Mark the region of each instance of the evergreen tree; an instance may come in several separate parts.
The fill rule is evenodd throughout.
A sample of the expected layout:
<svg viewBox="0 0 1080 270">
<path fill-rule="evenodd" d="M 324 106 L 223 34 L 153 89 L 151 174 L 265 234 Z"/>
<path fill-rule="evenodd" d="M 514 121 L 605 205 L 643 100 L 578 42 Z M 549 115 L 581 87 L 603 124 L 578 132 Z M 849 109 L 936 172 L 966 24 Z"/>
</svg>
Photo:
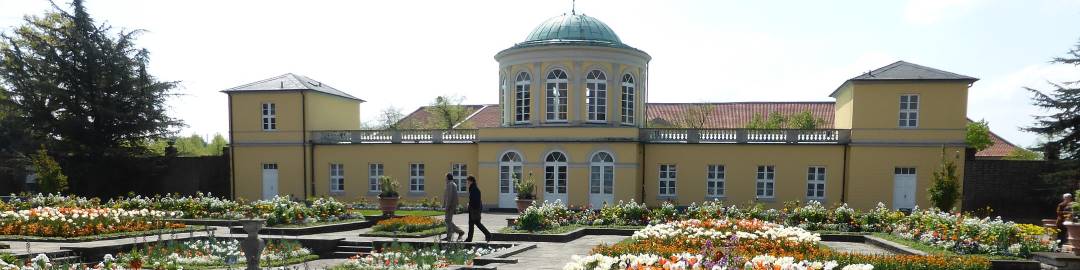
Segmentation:
<svg viewBox="0 0 1080 270">
<path fill-rule="evenodd" d="M 1033 104 L 1046 110 L 1053 111 L 1054 113 L 1035 117 L 1036 123 L 1022 130 L 1043 134 L 1054 139 L 1045 143 L 1049 146 L 1046 155 L 1048 159 L 1053 159 L 1058 156 L 1068 159 L 1075 159 L 1080 158 L 1080 86 L 1080 81 L 1072 81 L 1068 82 L 1050 83 L 1053 88 L 1048 93 L 1029 87 L 1024 87 L 1034 95 Z M 1080 42 L 1064 56 L 1053 59 L 1052 63 L 1080 66 Z"/>
<path fill-rule="evenodd" d="M 149 52 L 134 45 L 136 37 L 141 31 L 113 31 L 110 26 L 96 23 L 87 12 L 82 0 L 73 0 L 71 13 L 54 5 L 54 10 L 43 15 L 25 17 L 25 24 L 16 28 L 13 32 L 0 35 L 0 84 L 16 109 L 10 115 L 18 120 L 17 126 L 31 135 L 36 141 L 47 145 L 62 156 L 83 156 L 88 159 L 104 156 L 123 156 L 142 153 L 145 149 L 143 142 L 149 138 L 159 138 L 169 133 L 170 129 L 182 124 L 166 115 L 165 101 L 177 83 L 160 81 L 148 73 Z"/>
<path fill-rule="evenodd" d="M 945 149 L 943 146 L 941 154 L 941 164 L 939 168 L 933 172 L 933 182 L 928 190 L 930 202 L 935 207 L 944 211 L 951 211 L 956 202 L 960 197 L 960 186 L 957 175 L 957 167 L 954 161 L 946 158 Z"/>
<path fill-rule="evenodd" d="M 981 151 L 993 146 L 994 143 L 990 137 L 990 132 L 987 120 L 980 120 L 980 121 L 968 123 L 966 127 L 966 136 L 965 141 L 968 147 L 976 149 L 977 151 Z"/>
</svg>

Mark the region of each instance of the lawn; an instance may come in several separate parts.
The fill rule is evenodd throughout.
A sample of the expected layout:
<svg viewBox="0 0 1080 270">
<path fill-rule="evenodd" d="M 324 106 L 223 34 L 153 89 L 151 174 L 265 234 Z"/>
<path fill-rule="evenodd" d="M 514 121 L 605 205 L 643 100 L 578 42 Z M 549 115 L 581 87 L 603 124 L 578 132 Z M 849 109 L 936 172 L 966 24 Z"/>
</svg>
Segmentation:
<svg viewBox="0 0 1080 270">
<path fill-rule="evenodd" d="M 436 216 L 443 215 L 446 213 L 442 211 L 432 210 L 397 210 L 395 213 L 396 216 Z M 366 216 L 371 216 L 382 215 L 382 211 L 377 209 L 361 209 L 357 210 L 353 210 L 354 213 Z"/>
</svg>

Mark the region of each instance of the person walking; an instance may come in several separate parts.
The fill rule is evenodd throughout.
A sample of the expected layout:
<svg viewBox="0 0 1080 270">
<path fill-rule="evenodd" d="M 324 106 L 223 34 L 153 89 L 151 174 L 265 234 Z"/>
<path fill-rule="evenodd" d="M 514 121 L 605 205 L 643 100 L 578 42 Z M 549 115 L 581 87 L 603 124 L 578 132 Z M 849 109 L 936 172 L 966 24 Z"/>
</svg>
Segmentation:
<svg viewBox="0 0 1080 270">
<path fill-rule="evenodd" d="M 457 192 L 458 190 L 458 186 L 454 178 L 452 173 L 446 173 L 446 188 L 444 192 L 443 206 L 445 207 L 445 211 L 444 220 L 446 224 L 446 230 L 447 236 L 442 240 L 447 241 L 453 241 L 453 234 L 457 233 L 458 235 L 457 239 L 459 242 L 464 235 L 464 231 L 462 230 L 453 223 L 453 216 L 455 213 L 458 202 Z"/>
<path fill-rule="evenodd" d="M 1062 197 L 1062 202 L 1057 205 L 1056 210 L 1056 226 L 1059 231 L 1057 237 L 1059 241 L 1059 246 L 1064 245 L 1068 240 L 1068 236 L 1064 222 L 1070 218 L 1069 216 L 1071 211 L 1070 206 L 1073 201 L 1073 195 L 1070 193 L 1065 193 Z"/>
<path fill-rule="evenodd" d="M 481 193 L 476 183 L 476 178 L 472 175 L 468 175 L 467 180 L 469 195 L 468 210 L 469 214 L 468 225 L 468 235 L 464 242 L 472 242 L 474 230 L 474 227 L 478 227 L 479 229 L 484 235 L 486 242 L 490 242 L 490 231 L 482 224 L 481 219 L 482 206 Z"/>
</svg>

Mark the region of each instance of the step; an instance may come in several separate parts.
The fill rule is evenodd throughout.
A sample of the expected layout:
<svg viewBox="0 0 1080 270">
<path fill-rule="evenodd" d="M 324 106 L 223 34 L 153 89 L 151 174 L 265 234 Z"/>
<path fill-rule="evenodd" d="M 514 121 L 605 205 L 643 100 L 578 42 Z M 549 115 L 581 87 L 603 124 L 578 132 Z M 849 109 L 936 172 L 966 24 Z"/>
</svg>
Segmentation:
<svg viewBox="0 0 1080 270">
<path fill-rule="evenodd" d="M 337 246 L 334 251 L 347 252 L 371 252 L 373 248 L 369 246 Z"/>
<path fill-rule="evenodd" d="M 339 247 L 340 246 L 353 246 L 368 247 L 372 247 L 372 242 L 352 241 L 343 240 L 338 242 Z"/>
</svg>

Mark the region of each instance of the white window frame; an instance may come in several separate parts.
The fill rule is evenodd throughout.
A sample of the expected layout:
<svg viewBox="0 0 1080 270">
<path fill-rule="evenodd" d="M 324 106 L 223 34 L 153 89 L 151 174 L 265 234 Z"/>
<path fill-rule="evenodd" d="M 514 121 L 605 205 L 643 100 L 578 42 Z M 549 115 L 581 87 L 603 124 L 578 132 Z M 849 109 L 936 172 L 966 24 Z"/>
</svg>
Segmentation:
<svg viewBox="0 0 1080 270">
<path fill-rule="evenodd" d="M 426 188 L 425 187 L 425 177 L 426 169 L 424 163 L 409 163 L 410 179 L 410 192 L 415 193 L 424 193 Z"/>
<path fill-rule="evenodd" d="M 468 172 L 468 165 L 464 163 L 454 163 L 451 167 L 451 172 L 454 178 L 458 185 L 458 193 L 464 193 L 468 192 L 467 180 Z"/>
<path fill-rule="evenodd" d="M 369 163 L 369 192 L 381 192 L 381 183 L 379 182 L 379 178 L 384 175 L 385 172 L 383 163 Z"/>
<path fill-rule="evenodd" d="M 266 102 L 261 104 L 261 109 L 262 129 L 265 131 L 272 131 L 276 130 L 276 103 Z"/>
<path fill-rule="evenodd" d="M 515 113 L 514 124 L 522 124 L 530 122 L 531 108 L 531 95 L 530 91 L 531 85 L 531 78 L 529 74 L 525 72 L 520 72 L 515 81 L 515 94 L 514 98 L 515 102 Z"/>
<path fill-rule="evenodd" d="M 658 176 L 659 190 L 658 195 L 661 197 L 672 197 L 676 196 L 677 192 L 677 164 L 659 164 Z"/>
<path fill-rule="evenodd" d="M 567 194 L 568 190 L 567 188 L 569 172 L 569 168 L 568 157 L 562 151 L 554 151 L 545 156 L 544 171 L 544 192 L 547 194 Z"/>
<path fill-rule="evenodd" d="M 344 183 L 345 179 L 344 172 L 344 164 L 338 163 L 331 163 L 330 166 L 329 187 L 331 193 L 344 193 Z"/>
<path fill-rule="evenodd" d="M 775 198 L 775 165 L 757 165 L 756 182 L 756 189 L 755 198 L 762 199 L 771 199 Z"/>
<path fill-rule="evenodd" d="M 598 152 L 591 157 L 590 170 L 590 194 L 613 194 L 614 170 L 614 156 L 607 152 Z"/>
<path fill-rule="evenodd" d="M 635 125 L 635 92 L 634 77 L 630 74 L 625 74 L 622 79 L 621 88 L 622 91 L 621 96 L 621 123 L 627 125 Z"/>
<path fill-rule="evenodd" d="M 586 85 L 585 89 L 586 93 L 587 121 L 597 123 L 604 123 L 608 121 L 607 114 L 608 103 L 607 86 L 607 81 L 606 74 L 600 70 L 591 70 L 586 77 Z"/>
<path fill-rule="evenodd" d="M 548 74 L 544 90 L 546 103 L 545 110 L 545 118 L 546 122 L 559 123 L 563 123 L 568 122 L 568 107 L 569 95 L 568 88 L 569 82 L 567 73 L 561 69 L 553 69 Z"/>
<path fill-rule="evenodd" d="M 807 191 L 806 198 L 809 200 L 817 200 L 822 201 L 826 199 L 826 189 L 827 170 L 825 166 L 809 166 L 807 170 Z"/>
<path fill-rule="evenodd" d="M 706 170 L 706 198 L 722 198 L 726 197 L 726 184 L 725 180 L 726 176 L 726 169 L 724 165 L 720 164 L 708 164 Z"/>
<path fill-rule="evenodd" d="M 921 100 L 920 95 L 914 94 L 905 94 L 900 96 L 900 102 L 899 119 L 898 124 L 900 128 L 917 128 L 919 121 L 919 109 L 921 106 Z"/>
<path fill-rule="evenodd" d="M 521 180 L 523 169 L 523 160 L 519 152 L 505 152 L 500 159 L 499 167 L 500 181 L 500 194 L 516 194 L 515 188 L 516 184 Z"/>
</svg>

